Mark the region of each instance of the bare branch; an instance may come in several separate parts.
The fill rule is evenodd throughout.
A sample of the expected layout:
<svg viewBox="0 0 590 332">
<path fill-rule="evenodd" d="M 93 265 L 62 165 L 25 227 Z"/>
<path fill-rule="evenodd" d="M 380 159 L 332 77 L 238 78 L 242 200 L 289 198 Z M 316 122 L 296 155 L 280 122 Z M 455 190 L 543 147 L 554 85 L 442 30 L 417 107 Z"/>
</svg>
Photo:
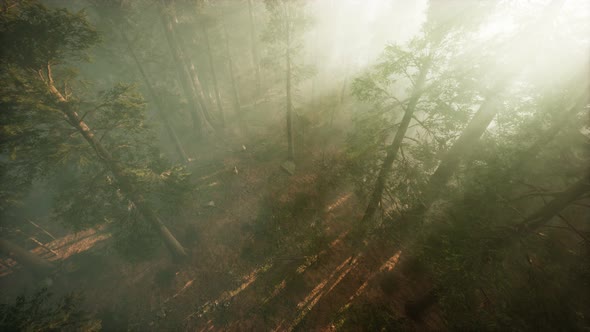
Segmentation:
<svg viewBox="0 0 590 332">
<path fill-rule="evenodd" d="M 574 232 L 579 236 L 585 241 L 588 243 L 590 243 L 590 239 L 580 231 L 573 226 L 567 219 L 560 214 L 557 214 L 557 215 L 568 227 L 568 228 Z"/>
<path fill-rule="evenodd" d="M 408 139 L 417 143 L 417 144 L 421 144 L 423 142 L 420 142 L 420 141 L 416 139 L 411 137 L 405 136 L 404 139 Z"/>
</svg>

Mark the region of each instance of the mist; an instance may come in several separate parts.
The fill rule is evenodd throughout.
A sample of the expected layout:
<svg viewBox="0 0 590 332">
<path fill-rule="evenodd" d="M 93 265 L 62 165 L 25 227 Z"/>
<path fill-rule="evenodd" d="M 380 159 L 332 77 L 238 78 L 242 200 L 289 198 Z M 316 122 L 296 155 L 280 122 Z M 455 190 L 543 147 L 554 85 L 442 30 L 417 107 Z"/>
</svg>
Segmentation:
<svg viewBox="0 0 590 332">
<path fill-rule="evenodd" d="M 4 0 L 0 7 L 0 331 L 498 331 L 587 330 L 590 326 L 590 167 L 590 2 L 582 0 L 418 0 L 132 0 Z"/>
</svg>

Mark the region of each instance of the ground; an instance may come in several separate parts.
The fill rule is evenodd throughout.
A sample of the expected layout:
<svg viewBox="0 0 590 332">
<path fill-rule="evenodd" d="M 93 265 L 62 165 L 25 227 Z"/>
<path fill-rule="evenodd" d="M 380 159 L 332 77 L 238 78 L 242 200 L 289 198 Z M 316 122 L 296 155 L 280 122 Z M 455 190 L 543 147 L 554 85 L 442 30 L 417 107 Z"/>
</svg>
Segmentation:
<svg viewBox="0 0 590 332">
<path fill-rule="evenodd" d="M 51 287 L 57 293 L 74 290 L 84 293 L 86 308 L 96 313 L 106 331 L 122 330 L 147 331 L 177 330 L 198 331 L 292 331 L 373 330 L 383 328 L 390 330 L 442 330 L 444 325 L 434 306 L 421 322 L 408 319 L 403 311 L 405 303 L 428 292 L 429 281 L 408 269 L 400 268 L 406 255 L 398 245 L 379 237 L 360 247 L 353 247 L 348 236 L 362 217 L 363 207 L 343 171 L 342 151 L 330 144 L 311 144 L 300 151 L 295 174 L 290 175 L 280 168 L 285 148 L 274 139 L 252 139 L 244 143 L 237 140 L 214 144 L 198 152 L 190 167 L 193 172 L 192 182 L 195 188 L 190 207 L 179 212 L 176 220 L 164 220 L 190 253 L 189 261 L 175 262 L 163 248 L 151 259 L 131 263 L 106 249 L 111 240 L 106 226 L 59 238 L 33 250 L 60 264 L 60 271 L 53 277 Z M 24 277 L 25 271 L 17 269 L 2 279 L 3 284 L 22 285 L 23 279 L 32 282 L 35 276 Z"/>
</svg>

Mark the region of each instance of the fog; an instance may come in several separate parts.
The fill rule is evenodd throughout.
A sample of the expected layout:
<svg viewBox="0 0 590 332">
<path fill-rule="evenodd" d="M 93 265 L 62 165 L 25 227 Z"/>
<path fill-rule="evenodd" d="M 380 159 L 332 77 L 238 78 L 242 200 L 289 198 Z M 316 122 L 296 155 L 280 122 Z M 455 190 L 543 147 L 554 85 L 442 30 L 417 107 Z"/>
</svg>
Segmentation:
<svg viewBox="0 0 590 332">
<path fill-rule="evenodd" d="M 0 0 L 0 331 L 584 331 L 590 329 L 590 91 L 590 1 L 584 0 L 155 0 Z"/>
<path fill-rule="evenodd" d="M 426 15 L 427 1 L 402 1 L 370 0 L 366 1 L 352 0 L 337 1 L 329 0 L 311 1 L 307 6 L 307 10 L 312 16 L 313 27 L 305 36 L 306 61 L 316 64 L 326 64 L 317 67 L 318 76 L 323 78 L 327 81 L 339 80 L 348 75 L 353 76 L 374 62 L 382 52 L 384 45 L 392 43 L 404 43 L 418 33 Z"/>
</svg>

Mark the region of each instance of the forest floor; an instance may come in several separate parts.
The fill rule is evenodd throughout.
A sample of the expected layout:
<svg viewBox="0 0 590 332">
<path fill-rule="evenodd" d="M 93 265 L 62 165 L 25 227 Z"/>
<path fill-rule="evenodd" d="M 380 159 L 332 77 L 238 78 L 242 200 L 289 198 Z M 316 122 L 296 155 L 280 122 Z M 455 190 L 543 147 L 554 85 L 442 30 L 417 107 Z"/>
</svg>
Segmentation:
<svg viewBox="0 0 590 332">
<path fill-rule="evenodd" d="M 67 271 L 54 279 L 53 287 L 56 292 L 77 290 L 83 293 L 90 310 L 96 312 L 106 331 L 120 330 L 147 331 L 177 330 L 200 331 L 291 331 L 374 330 L 379 327 L 406 330 L 442 330 L 445 326 L 434 307 L 423 321 L 416 322 L 405 317 L 403 304 L 424 294 L 428 289 L 428 280 L 403 268 L 405 254 L 399 245 L 385 239 L 372 241 L 361 250 L 352 247 L 348 236 L 362 216 L 363 208 L 342 171 L 342 152 L 333 146 L 301 151 L 296 173 L 291 176 L 279 167 L 284 157 L 284 147 L 274 143 L 278 140 L 260 139 L 252 140 L 243 148 L 239 142 L 219 144 L 198 152 L 201 157 L 191 164 L 193 183 L 196 188 L 191 207 L 179 212 L 177 220 L 166 220 L 172 231 L 190 252 L 190 261 L 174 263 L 163 248 L 153 259 L 131 263 L 113 254 L 105 254 L 104 249 L 85 250 L 108 239 L 108 234 L 98 229 L 72 242 L 61 259 L 68 258 L 63 265 Z"/>
</svg>

